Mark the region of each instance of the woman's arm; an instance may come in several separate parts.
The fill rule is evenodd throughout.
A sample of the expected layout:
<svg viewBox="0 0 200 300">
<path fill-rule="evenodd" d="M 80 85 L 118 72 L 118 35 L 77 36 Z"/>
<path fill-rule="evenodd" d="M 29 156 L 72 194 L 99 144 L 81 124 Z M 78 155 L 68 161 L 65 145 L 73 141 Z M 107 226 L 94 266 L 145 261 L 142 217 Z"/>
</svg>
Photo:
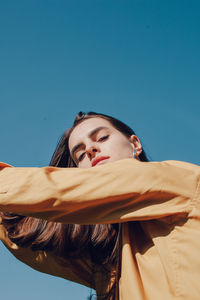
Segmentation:
<svg viewBox="0 0 200 300">
<path fill-rule="evenodd" d="M 68 223 L 90 224 L 101 223 L 124 222 L 134 220 L 144 220 L 158 218 L 169 215 L 183 213 L 188 213 L 191 209 L 192 201 L 196 192 L 200 174 L 200 167 L 191 164 L 175 162 L 140 162 L 134 159 L 127 159 L 88 169 L 47 167 L 43 168 L 15 168 L 2 166 L 0 173 L 0 211 L 8 211 L 24 215 L 42 218 L 53 221 Z"/>
</svg>

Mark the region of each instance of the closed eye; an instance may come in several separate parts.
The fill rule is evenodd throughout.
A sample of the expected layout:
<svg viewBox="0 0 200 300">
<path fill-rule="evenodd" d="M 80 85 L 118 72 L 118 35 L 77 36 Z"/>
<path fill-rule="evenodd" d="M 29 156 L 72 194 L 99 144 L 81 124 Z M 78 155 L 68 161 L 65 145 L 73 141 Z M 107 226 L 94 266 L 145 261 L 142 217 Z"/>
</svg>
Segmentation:
<svg viewBox="0 0 200 300">
<path fill-rule="evenodd" d="M 103 136 L 97 140 L 99 141 L 97 142 L 100 142 L 105 140 L 110 136 L 108 135 L 104 136 Z"/>
<path fill-rule="evenodd" d="M 85 152 L 83 153 L 78 157 L 78 161 L 80 162 L 84 157 L 85 156 Z"/>
</svg>

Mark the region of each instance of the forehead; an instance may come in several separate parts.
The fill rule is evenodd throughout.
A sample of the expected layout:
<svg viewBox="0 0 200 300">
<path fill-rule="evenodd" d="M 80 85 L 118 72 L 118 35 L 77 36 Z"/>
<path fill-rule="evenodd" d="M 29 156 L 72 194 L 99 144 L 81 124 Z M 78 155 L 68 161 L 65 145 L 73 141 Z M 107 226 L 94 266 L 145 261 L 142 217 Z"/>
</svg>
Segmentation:
<svg viewBox="0 0 200 300">
<path fill-rule="evenodd" d="M 96 118 L 91 118 L 86 120 L 82 122 L 74 128 L 69 138 L 69 148 L 73 147 L 74 143 L 75 144 L 81 139 L 88 136 L 89 133 L 95 129 L 99 127 L 105 127 L 111 130 L 115 130 L 115 129 L 111 124 L 110 122 L 104 119 L 99 117 L 94 117 Z"/>
</svg>

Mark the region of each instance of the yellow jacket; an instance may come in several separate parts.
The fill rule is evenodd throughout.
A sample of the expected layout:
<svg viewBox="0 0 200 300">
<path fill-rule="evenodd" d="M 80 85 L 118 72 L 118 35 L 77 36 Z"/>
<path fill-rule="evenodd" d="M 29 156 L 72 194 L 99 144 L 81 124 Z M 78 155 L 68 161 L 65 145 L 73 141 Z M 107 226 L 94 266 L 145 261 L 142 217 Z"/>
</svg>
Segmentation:
<svg viewBox="0 0 200 300">
<path fill-rule="evenodd" d="M 10 211 L 24 215 L 42 218 L 53 221 L 68 223 L 90 224 L 101 223 L 122 223 L 121 228 L 122 247 L 121 254 L 121 276 L 119 280 L 119 300 L 158 300 L 163 299 L 200 300 L 200 166 L 175 161 L 157 162 L 140 162 L 134 159 L 127 159 L 89 169 L 47 167 L 43 168 L 12 168 L 5 164 L 0 164 L 0 211 Z M 0 231 L 0 238 L 11 252 L 19 259 L 37 270 L 74 281 L 96 289 L 98 295 L 105 294 L 112 282 L 113 278 L 108 277 L 101 266 L 94 266 L 91 261 L 85 259 L 70 261 L 63 266 L 53 254 L 42 251 L 33 252 L 29 249 L 20 248 L 9 240 L 2 225 Z"/>
</svg>

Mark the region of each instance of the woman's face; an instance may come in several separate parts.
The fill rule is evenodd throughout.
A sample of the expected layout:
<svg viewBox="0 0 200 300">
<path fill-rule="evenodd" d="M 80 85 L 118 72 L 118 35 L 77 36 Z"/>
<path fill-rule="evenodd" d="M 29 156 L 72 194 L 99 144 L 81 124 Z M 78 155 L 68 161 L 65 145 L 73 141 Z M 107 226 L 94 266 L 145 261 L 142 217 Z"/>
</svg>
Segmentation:
<svg viewBox="0 0 200 300">
<path fill-rule="evenodd" d="M 112 126 L 110 122 L 102 118 L 98 117 L 94 117 L 86 120 L 81 123 L 74 128 L 69 138 L 69 148 L 71 156 L 78 167 L 83 168 L 87 168 L 92 167 L 126 158 L 133 158 L 133 154 L 134 152 L 139 155 L 142 150 L 141 145 L 137 137 L 133 135 L 129 138 L 128 138 L 114 127 Z"/>
</svg>

